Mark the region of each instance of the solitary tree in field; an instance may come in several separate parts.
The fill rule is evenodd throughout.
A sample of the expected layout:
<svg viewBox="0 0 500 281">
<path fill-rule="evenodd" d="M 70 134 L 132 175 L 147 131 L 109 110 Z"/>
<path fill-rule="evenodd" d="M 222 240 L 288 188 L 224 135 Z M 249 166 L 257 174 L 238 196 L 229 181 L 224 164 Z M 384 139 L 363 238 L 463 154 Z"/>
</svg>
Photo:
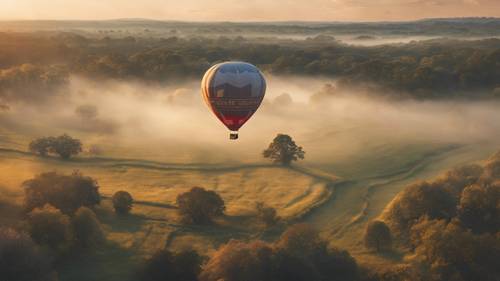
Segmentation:
<svg viewBox="0 0 500 281">
<path fill-rule="evenodd" d="M 391 249 L 392 243 L 392 238 L 389 227 L 385 223 L 381 221 L 373 221 L 368 224 L 366 229 L 365 236 L 364 235 L 365 246 L 368 248 L 374 249 L 378 252 Z"/>
<path fill-rule="evenodd" d="M 80 140 L 73 138 L 66 134 L 56 137 L 45 137 L 36 139 L 32 141 L 29 145 L 29 150 L 42 156 L 46 156 L 50 153 L 56 154 L 65 159 L 69 159 L 71 156 L 76 155 L 82 151 L 82 144 Z"/>
<path fill-rule="evenodd" d="M 132 208 L 133 200 L 131 194 L 125 191 L 119 191 L 114 194 L 112 198 L 113 206 L 115 210 L 116 213 L 121 214 L 128 214 Z"/>
<path fill-rule="evenodd" d="M 69 159 L 72 155 L 76 155 L 82 151 L 82 144 L 80 140 L 76 139 L 73 138 L 66 134 L 65 134 L 58 137 L 52 139 L 52 143 L 50 147 L 50 152 L 58 154 L 61 158 L 65 159 Z"/>
<path fill-rule="evenodd" d="M 290 165 L 292 161 L 296 161 L 299 159 L 304 159 L 304 155 L 305 153 L 299 145 L 298 147 L 291 137 L 285 134 L 278 134 L 274 139 L 267 149 L 263 151 L 264 158 L 269 158 L 275 163 L 279 163 L 286 166 Z"/>
<path fill-rule="evenodd" d="M 193 187 L 190 191 L 179 195 L 176 200 L 179 208 L 179 212 L 185 221 L 195 223 L 197 224 L 210 223 L 214 217 L 222 215 L 225 209 L 225 205 L 223 199 L 215 192 L 199 187 Z"/>
</svg>

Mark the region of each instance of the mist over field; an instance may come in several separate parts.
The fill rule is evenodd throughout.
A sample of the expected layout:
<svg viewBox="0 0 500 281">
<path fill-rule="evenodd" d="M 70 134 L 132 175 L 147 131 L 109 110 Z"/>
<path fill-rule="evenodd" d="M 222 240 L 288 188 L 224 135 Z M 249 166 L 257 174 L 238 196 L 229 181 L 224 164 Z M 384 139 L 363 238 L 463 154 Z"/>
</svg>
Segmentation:
<svg viewBox="0 0 500 281">
<path fill-rule="evenodd" d="M 500 134 L 499 101 L 472 101 L 468 100 L 440 101 L 423 101 L 387 98 L 366 90 L 337 87 L 335 79 L 318 79 L 295 76 L 280 76 L 268 75 L 269 87 L 261 108 L 255 115 L 240 131 L 241 138 L 238 142 L 228 141 L 227 130 L 208 109 L 201 98 L 199 80 L 169 86 L 152 86 L 144 83 L 119 81 L 97 82 L 75 76 L 71 77 L 69 85 L 63 89 L 64 94 L 41 103 L 19 102 L 1 114 L 2 126 L 25 128 L 30 136 L 67 133 L 75 134 L 85 140 L 86 145 L 96 145 L 102 148 L 103 155 L 112 156 L 124 155 L 134 158 L 145 158 L 177 163 L 188 162 L 212 163 L 261 161 L 260 151 L 275 134 L 285 132 L 292 135 L 307 148 L 307 163 L 329 163 L 344 160 L 362 153 L 368 143 L 374 144 L 400 142 L 442 144 L 475 144 L 485 142 L 494 142 Z M 77 110 L 90 108 L 90 114 Z"/>
</svg>

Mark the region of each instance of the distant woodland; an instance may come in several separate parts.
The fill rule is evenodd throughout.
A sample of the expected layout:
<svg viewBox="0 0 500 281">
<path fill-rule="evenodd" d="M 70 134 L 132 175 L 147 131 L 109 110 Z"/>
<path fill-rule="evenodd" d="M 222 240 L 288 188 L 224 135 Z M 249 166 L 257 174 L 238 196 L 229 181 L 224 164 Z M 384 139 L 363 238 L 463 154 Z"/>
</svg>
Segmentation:
<svg viewBox="0 0 500 281">
<path fill-rule="evenodd" d="M 339 84 L 352 87 L 375 86 L 393 95 L 411 97 L 420 99 L 458 97 L 475 98 L 500 97 L 500 39 L 463 40 L 457 39 L 436 39 L 412 42 L 405 44 L 377 45 L 372 47 L 348 45 L 337 40 L 333 36 L 320 35 L 303 39 L 290 39 L 246 37 L 178 37 L 174 36 L 164 37 L 136 38 L 132 36 L 88 36 L 67 32 L 0 33 L 0 98 L 7 102 L 19 99 L 33 99 L 30 89 L 51 89 L 65 84 L 71 75 L 78 75 L 95 79 L 122 79 L 164 83 L 173 83 L 190 79 L 198 79 L 214 63 L 229 60 L 239 60 L 251 62 L 261 68 L 264 72 L 279 75 L 298 75 L 330 77 L 338 80 Z"/>
</svg>

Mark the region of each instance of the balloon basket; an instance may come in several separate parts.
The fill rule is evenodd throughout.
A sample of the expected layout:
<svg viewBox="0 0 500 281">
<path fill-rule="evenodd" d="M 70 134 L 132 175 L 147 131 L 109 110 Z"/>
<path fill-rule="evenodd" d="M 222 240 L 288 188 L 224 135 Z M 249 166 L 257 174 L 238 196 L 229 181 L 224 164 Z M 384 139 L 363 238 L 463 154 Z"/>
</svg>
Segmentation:
<svg viewBox="0 0 500 281">
<path fill-rule="evenodd" d="M 232 140 L 237 140 L 238 138 L 238 132 L 231 132 L 229 136 L 229 139 Z"/>
</svg>

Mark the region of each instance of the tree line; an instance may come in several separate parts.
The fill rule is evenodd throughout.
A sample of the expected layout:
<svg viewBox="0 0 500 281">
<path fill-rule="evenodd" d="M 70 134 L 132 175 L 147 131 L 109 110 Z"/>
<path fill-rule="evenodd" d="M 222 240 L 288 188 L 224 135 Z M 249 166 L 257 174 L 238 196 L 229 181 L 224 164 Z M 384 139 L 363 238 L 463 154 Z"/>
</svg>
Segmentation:
<svg viewBox="0 0 500 281">
<path fill-rule="evenodd" d="M 174 37 L 141 39 L 127 38 L 89 38 L 78 35 L 65 33 L 48 38 L 32 35 L 0 34 L 0 42 L 2 37 L 13 39 L 19 37 L 25 40 L 12 41 L 8 44 L 0 44 L 0 54 L 4 51 L 11 54 L 0 67 L 0 97 L 13 99 L 11 89 L 19 89 L 19 81 L 34 82 L 45 85 L 64 84 L 69 74 L 76 74 L 96 79 L 130 79 L 156 81 L 160 83 L 177 82 L 183 79 L 197 79 L 214 63 L 229 60 L 241 60 L 251 62 L 267 72 L 283 75 L 287 74 L 316 76 L 320 75 L 342 80 L 345 84 L 358 86 L 372 83 L 419 98 L 470 97 L 479 95 L 489 97 L 498 95 L 499 87 L 500 39 L 465 41 L 446 39 L 436 39 L 405 44 L 364 47 L 342 44 L 330 36 L 320 36 L 303 40 L 291 40 L 279 39 L 265 40 L 241 37 L 235 38 L 206 38 L 202 37 L 186 38 Z M 35 52 L 25 45 L 39 41 L 40 48 Z"/>
</svg>

